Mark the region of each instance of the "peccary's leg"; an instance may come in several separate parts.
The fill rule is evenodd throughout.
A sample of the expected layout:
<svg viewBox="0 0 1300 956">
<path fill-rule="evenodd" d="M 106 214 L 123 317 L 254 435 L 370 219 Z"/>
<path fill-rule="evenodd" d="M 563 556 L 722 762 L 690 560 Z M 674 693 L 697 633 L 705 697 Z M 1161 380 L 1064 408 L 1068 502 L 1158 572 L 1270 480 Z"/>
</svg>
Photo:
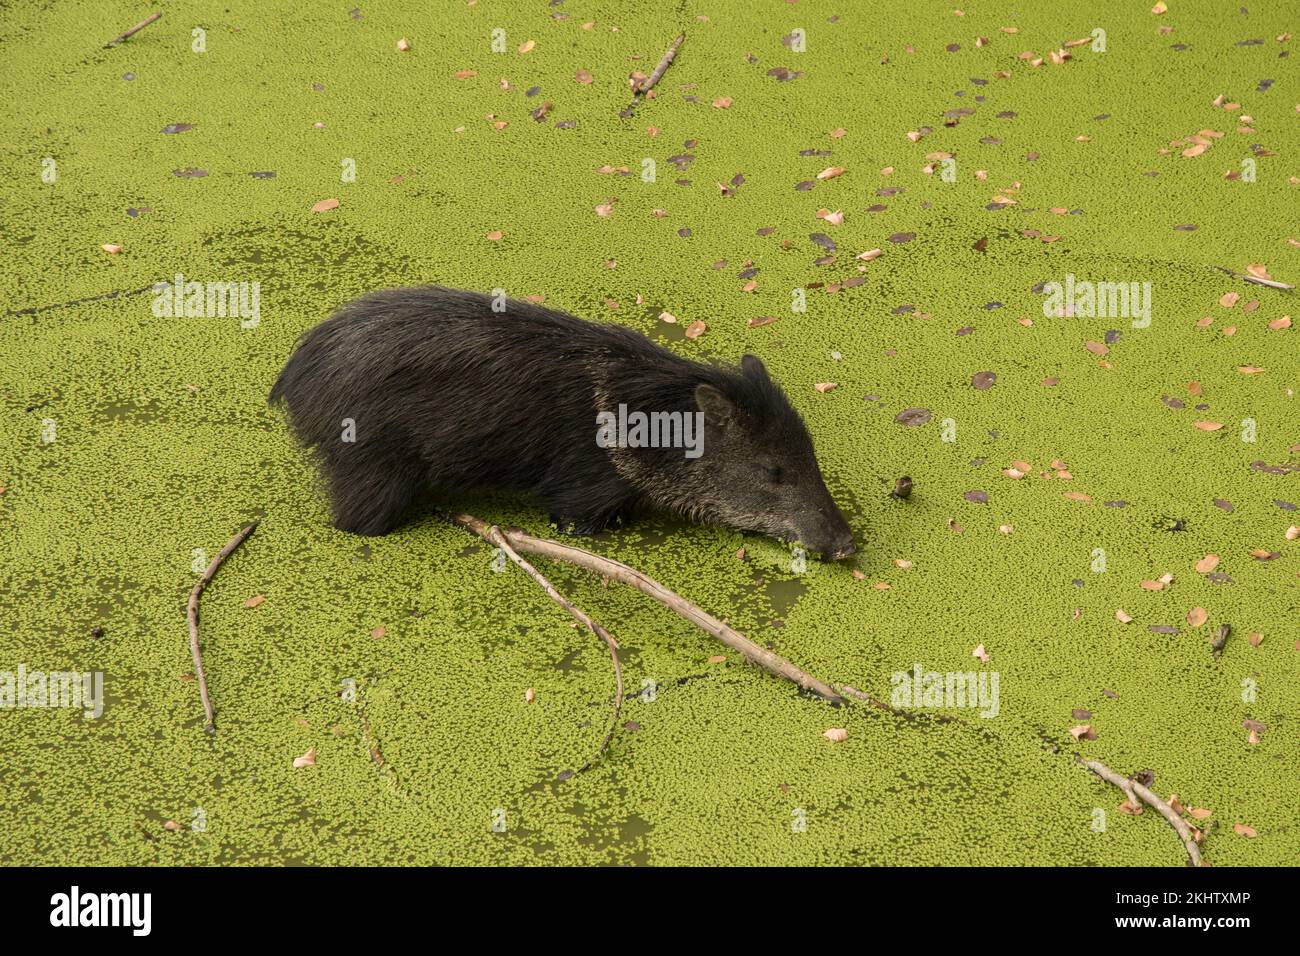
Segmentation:
<svg viewBox="0 0 1300 956">
<path fill-rule="evenodd" d="M 360 448 L 332 456 L 326 461 L 335 525 L 340 531 L 369 536 L 383 535 L 393 529 L 423 483 L 427 471 L 418 459 L 395 456 L 371 456 Z"/>
<path fill-rule="evenodd" d="M 545 496 L 544 502 L 548 509 L 550 520 L 555 523 L 562 534 L 578 536 L 594 535 L 606 529 L 620 518 L 631 513 L 632 499 L 622 495 L 611 498 L 597 498 L 590 489 L 585 489 L 586 493 L 570 491 L 566 494 Z"/>
</svg>

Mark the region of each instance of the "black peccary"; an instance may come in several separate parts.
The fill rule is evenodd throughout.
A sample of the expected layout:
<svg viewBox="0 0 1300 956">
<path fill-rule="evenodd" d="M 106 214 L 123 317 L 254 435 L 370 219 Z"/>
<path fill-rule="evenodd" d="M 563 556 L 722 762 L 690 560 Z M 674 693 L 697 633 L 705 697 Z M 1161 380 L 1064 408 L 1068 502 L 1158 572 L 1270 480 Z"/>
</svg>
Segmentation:
<svg viewBox="0 0 1300 956">
<path fill-rule="evenodd" d="M 560 527 L 589 535 L 644 505 L 796 542 L 833 560 L 855 553 L 851 531 L 824 484 L 809 436 L 799 416 L 757 357 L 746 355 L 738 370 L 699 364 L 680 357 L 626 327 L 596 324 L 526 302 L 499 300 L 496 312 L 488 295 L 424 285 L 363 295 L 305 333 L 269 395 L 272 402 L 284 397 L 298 438 L 317 452 L 330 487 L 335 523 L 341 530 L 368 535 L 387 533 L 422 486 L 445 494 L 477 488 L 523 490 L 537 495 Z M 702 424 L 703 448 L 632 447 L 638 434 L 631 428 L 622 447 L 598 444 L 598 414 L 630 411 L 660 416 L 661 436 L 672 437 L 665 423 Z"/>
</svg>

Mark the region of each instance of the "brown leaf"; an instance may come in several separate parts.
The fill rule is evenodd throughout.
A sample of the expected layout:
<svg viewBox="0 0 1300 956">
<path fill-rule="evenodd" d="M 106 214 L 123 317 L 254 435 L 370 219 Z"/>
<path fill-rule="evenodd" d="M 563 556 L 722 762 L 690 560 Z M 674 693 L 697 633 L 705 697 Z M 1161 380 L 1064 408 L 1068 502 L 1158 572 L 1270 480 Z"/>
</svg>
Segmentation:
<svg viewBox="0 0 1300 956">
<path fill-rule="evenodd" d="M 1187 621 L 1190 627 L 1196 628 L 1205 624 L 1208 618 L 1207 612 L 1203 608 L 1198 606 L 1193 608 L 1187 615 Z"/>
<path fill-rule="evenodd" d="M 243 602 L 246 608 L 255 608 L 264 602 L 264 595 L 259 594 Z"/>
<path fill-rule="evenodd" d="M 315 765 L 317 757 L 315 749 L 311 748 L 303 755 L 294 759 L 292 765 L 294 769 L 298 769 Z"/>
<path fill-rule="evenodd" d="M 700 320 L 696 320 L 688 324 L 684 332 L 685 337 L 689 339 L 696 339 L 703 335 L 707 328 L 705 323 Z"/>
<path fill-rule="evenodd" d="M 1194 568 L 1198 573 L 1204 574 L 1214 571 L 1221 561 L 1220 556 L 1211 552 L 1195 563 Z"/>
<path fill-rule="evenodd" d="M 1257 837 L 1257 831 L 1253 828 L 1245 824 L 1234 823 L 1233 828 L 1234 832 L 1239 835 L 1249 839 Z"/>
<path fill-rule="evenodd" d="M 832 728 L 823 732 L 822 736 L 829 740 L 836 743 L 845 741 L 848 737 L 848 731 L 843 728 Z"/>
<path fill-rule="evenodd" d="M 331 210 L 339 207 L 340 201 L 336 198 L 328 198 L 319 201 L 312 206 L 311 211 L 314 213 L 319 213 Z"/>
</svg>

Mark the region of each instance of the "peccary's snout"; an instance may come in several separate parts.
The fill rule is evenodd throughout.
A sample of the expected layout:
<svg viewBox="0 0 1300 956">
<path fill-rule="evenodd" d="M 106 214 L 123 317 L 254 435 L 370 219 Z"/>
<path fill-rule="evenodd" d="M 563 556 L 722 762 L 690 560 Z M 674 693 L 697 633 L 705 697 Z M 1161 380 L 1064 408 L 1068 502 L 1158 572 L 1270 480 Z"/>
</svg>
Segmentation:
<svg viewBox="0 0 1300 956">
<path fill-rule="evenodd" d="M 800 539 L 809 549 L 820 553 L 824 560 L 835 561 L 844 559 L 856 553 L 856 547 L 854 543 L 851 530 L 838 510 L 833 508 L 826 512 L 818 513 L 811 523 L 812 527 L 800 535 Z"/>
</svg>

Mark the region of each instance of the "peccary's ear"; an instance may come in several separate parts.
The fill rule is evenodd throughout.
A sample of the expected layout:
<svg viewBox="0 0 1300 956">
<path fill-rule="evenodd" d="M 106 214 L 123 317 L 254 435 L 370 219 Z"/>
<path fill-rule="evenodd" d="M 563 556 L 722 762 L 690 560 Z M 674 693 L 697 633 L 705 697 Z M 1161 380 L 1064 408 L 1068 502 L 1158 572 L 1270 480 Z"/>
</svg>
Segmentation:
<svg viewBox="0 0 1300 956">
<path fill-rule="evenodd" d="M 738 412 L 732 400 L 716 387 L 706 383 L 701 383 L 696 386 L 694 394 L 697 406 L 705 414 L 706 419 L 717 425 L 725 426 L 733 422 L 737 417 Z"/>
<path fill-rule="evenodd" d="M 742 372 L 749 378 L 758 382 L 770 382 L 770 377 L 762 361 L 756 356 L 749 354 L 745 354 L 742 358 L 740 365 Z"/>
</svg>

